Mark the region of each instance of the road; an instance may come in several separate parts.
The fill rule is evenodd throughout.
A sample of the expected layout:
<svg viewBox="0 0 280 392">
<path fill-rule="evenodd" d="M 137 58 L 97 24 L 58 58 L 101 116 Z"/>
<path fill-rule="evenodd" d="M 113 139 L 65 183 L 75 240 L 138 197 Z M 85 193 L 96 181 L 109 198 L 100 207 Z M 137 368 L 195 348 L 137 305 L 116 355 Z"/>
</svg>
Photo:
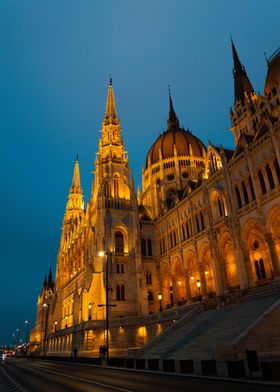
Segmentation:
<svg viewBox="0 0 280 392">
<path fill-rule="evenodd" d="M 168 374 L 164 375 L 138 371 L 121 370 L 98 367 L 92 365 L 40 360 L 10 359 L 0 363 L 0 381 L 2 375 L 2 383 L 0 382 L 0 392 L 5 392 L 10 390 L 28 392 L 119 392 L 182 392 L 180 391 L 189 392 L 256 392 L 279 391 L 279 386 L 272 387 L 242 384 L 205 379 L 198 379 L 182 376 L 177 376 Z M 9 382 L 15 381 L 18 387 L 17 389 L 9 389 L 3 385 L 3 378 L 9 379 Z"/>
</svg>

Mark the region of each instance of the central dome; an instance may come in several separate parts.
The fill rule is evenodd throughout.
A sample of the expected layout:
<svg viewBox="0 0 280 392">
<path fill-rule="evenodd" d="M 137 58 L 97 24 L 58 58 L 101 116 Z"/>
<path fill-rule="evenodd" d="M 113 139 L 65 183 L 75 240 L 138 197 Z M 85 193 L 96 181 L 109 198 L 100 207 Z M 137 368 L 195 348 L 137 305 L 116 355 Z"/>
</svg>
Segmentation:
<svg viewBox="0 0 280 392">
<path fill-rule="evenodd" d="M 170 95 L 170 109 L 168 121 L 168 130 L 161 134 L 155 142 L 151 147 L 148 153 L 146 161 L 146 167 L 148 167 L 149 161 L 152 165 L 160 160 L 160 150 L 161 152 L 162 159 L 170 158 L 174 156 L 174 145 L 177 151 L 177 156 L 188 156 L 192 155 L 201 158 L 205 155 L 206 149 L 203 143 L 200 139 L 196 137 L 189 131 L 180 128 L 179 123 L 174 110 L 172 100 Z"/>
</svg>

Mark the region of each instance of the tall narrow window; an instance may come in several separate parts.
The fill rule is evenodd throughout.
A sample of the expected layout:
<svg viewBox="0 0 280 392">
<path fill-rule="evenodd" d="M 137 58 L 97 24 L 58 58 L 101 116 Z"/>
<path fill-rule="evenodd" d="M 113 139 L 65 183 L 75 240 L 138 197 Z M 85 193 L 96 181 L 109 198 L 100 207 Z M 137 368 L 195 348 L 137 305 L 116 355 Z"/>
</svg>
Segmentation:
<svg viewBox="0 0 280 392">
<path fill-rule="evenodd" d="M 200 218 L 201 224 L 201 228 L 203 231 L 205 227 L 204 223 L 204 220 L 202 212 L 200 212 Z"/>
<path fill-rule="evenodd" d="M 242 181 L 242 189 L 245 202 L 245 204 L 249 204 L 249 199 L 247 189 L 244 181 Z"/>
<path fill-rule="evenodd" d="M 258 281 L 259 280 L 263 279 L 262 278 L 261 275 L 260 266 L 259 268 L 259 263 L 256 259 L 255 264 L 255 268 Z"/>
<path fill-rule="evenodd" d="M 261 260 L 260 258 L 259 263 L 261 273 L 262 279 L 266 279 L 267 275 L 266 277 L 266 273 L 264 263 L 262 258 Z"/>
<path fill-rule="evenodd" d="M 152 256 L 152 243 L 151 239 L 148 239 L 147 242 L 148 252 L 148 256 Z"/>
<path fill-rule="evenodd" d="M 277 158 L 275 158 L 274 162 L 274 166 L 278 181 L 279 185 L 280 183 L 280 171 L 279 164 Z"/>
<path fill-rule="evenodd" d="M 261 171 L 262 170 L 259 170 L 258 175 L 260 183 L 261 189 L 262 189 L 262 193 L 265 194 L 267 191 L 263 175 Z"/>
<path fill-rule="evenodd" d="M 119 231 L 118 230 L 115 234 L 115 252 L 118 253 L 123 253 L 124 251 L 124 240 L 123 233 Z"/>
<path fill-rule="evenodd" d="M 251 194 L 252 200 L 255 200 L 255 193 L 253 184 L 251 176 L 249 178 L 249 183 Z"/>
<path fill-rule="evenodd" d="M 197 233 L 201 230 L 200 229 L 198 215 L 196 215 L 196 219 Z"/>
<path fill-rule="evenodd" d="M 146 283 L 147 285 L 151 285 L 152 283 L 152 277 L 151 273 L 147 273 L 146 276 Z"/>
<path fill-rule="evenodd" d="M 242 207 L 242 202 L 239 189 L 236 185 L 235 190 L 237 201 L 239 209 L 240 208 Z"/>
<path fill-rule="evenodd" d="M 119 180 L 117 175 L 114 176 L 114 182 L 113 180 L 114 186 L 114 197 L 119 197 Z"/>
<path fill-rule="evenodd" d="M 268 164 L 266 164 L 266 172 L 268 179 L 270 187 L 270 189 L 274 189 L 275 187 L 275 183 L 273 177 L 272 172 Z"/>
<path fill-rule="evenodd" d="M 189 223 L 187 220 L 186 224 L 187 238 L 187 239 L 191 237 L 190 236 Z"/>
<path fill-rule="evenodd" d="M 222 203 L 219 197 L 217 200 L 217 201 L 219 213 L 219 216 L 222 217 L 223 216 Z"/>
<path fill-rule="evenodd" d="M 116 300 L 119 301 L 124 301 L 125 299 L 125 288 L 124 284 L 117 284 L 116 287 Z"/>
<path fill-rule="evenodd" d="M 143 237 L 141 240 L 141 247 L 142 255 L 145 256 L 147 255 L 146 250 L 146 241 Z"/>
<path fill-rule="evenodd" d="M 149 301 L 147 302 L 152 303 L 154 299 L 153 292 L 152 291 L 148 291 L 148 296 L 147 294 L 148 300 Z"/>
<path fill-rule="evenodd" d="M 186 238 L 185 232 L 185 228 L 183 223 L 182 228 L 182 236 L 184 242 Z"/>
</svg>

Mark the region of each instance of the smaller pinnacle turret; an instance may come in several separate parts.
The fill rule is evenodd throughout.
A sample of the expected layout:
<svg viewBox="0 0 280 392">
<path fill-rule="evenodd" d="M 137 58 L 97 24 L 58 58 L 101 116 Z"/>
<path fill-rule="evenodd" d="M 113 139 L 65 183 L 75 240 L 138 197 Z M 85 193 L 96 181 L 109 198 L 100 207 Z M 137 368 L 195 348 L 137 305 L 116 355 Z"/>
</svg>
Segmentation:
<svg viewBox="0 0 280 392">
<path fill-rule="evenodd" d="M 168 126 L 168 131 L 174 131 L 178 129 L 179 127 L 179 121 L 176 115 L 173 105 L 170 89 L 170 86 L 169 89 L 169 117 L 167 122 Z"/>
<path fill-rule="evenodd" d="M 234 80 L 235 102 L 235 103 L 239 100 L 243 105 L 246 99 L 250 99 L 251 95 L 254 94 L 254 90 L 250 81 L 247 75 L 245 68 L 241 63 L 238 56 L 235 46 L 232 40 L 231 38 L 231 40 L 232 50 L 234 67 L 233 70 Z"/>
<path fill-rule="evenodd" d="M 70 190 L 70 193 L 82 193 L 82 190 L 80 180 L 80 172 L 79 167 L 78 156 L 77 154 L 76 162 L 75 163 L 73 176 L 72 183 Z"/>
<path fill-rule="evenodd" d="M 108 125 L 110 124 L 117 125 L 119 124 L 119 120 L 117 114 L 115 102 L 114 93 L 112 85 L 112 78 L 110 78 L 110 79 L 107 98 L 106 109 L 103 123 L 105 124 L 103 125 Z"/>
</svg>

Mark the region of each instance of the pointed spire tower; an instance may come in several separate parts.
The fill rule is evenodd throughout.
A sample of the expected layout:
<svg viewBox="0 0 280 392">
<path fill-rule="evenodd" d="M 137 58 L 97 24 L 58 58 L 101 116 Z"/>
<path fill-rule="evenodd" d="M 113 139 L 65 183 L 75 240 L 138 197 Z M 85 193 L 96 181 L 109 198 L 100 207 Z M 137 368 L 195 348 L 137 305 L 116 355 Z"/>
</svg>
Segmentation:
<svg viewBox="0 0 280 392">
<path fill-rule="evenodd" d="M 68 200 L 66 207 L 66 211 L 64 219 L 64 224 L 67 223 L 72 223 L 83 214 L 84 210 L 83 196 L 80 179 L 80 172 L 79 167 L 78 156 L 77 156 L 74 168 L 72 183 L 69 191 Z"/>
<path fill-rule="evenodd" d="M 167 122 L 168 126 L 168 131 L 176 131 L 179 127 L 179 121 L 176 115 L 173 105 L 172 96 L 171 98 L 170 86 L 169 89 L 169 117 Z"/>
<path fill-rule="evenodd" d="M 231 40 L 232 50 L 234 67 L 233 69 L 234 83 L 235 101 L 235 105 L 239 100 L 243 105 L 245 101 L 245 100 L 251 98 L 251 95 L 254 95 L 255 93 L 251 83 L 247 75 L 245 68 L 241 63 L 238 56 L 235 46 L 232 39 Z"/>
<path fill-rule="evenodd" d="M 93 200 L 96 201 L 99 193 L 108 198 L 117 198 L 130 199 L 131 192 L 129 190 L 127 186 L 130 178 L 130 170 L 128 167 L 128 160 L 127 153 L 125 150 L 123 138 L 121 136 L 121 127 L 117 112 L 113 87 L 112 80 L 110 77 L 110 79 L 107 96 L 106 108 L 104 117 L 102 123 L 101 137 L 99 141 L 99 149 L 97 154 L 97 158 L 95 166 L 95 177 L 92 188 Z"/>
</svg>

